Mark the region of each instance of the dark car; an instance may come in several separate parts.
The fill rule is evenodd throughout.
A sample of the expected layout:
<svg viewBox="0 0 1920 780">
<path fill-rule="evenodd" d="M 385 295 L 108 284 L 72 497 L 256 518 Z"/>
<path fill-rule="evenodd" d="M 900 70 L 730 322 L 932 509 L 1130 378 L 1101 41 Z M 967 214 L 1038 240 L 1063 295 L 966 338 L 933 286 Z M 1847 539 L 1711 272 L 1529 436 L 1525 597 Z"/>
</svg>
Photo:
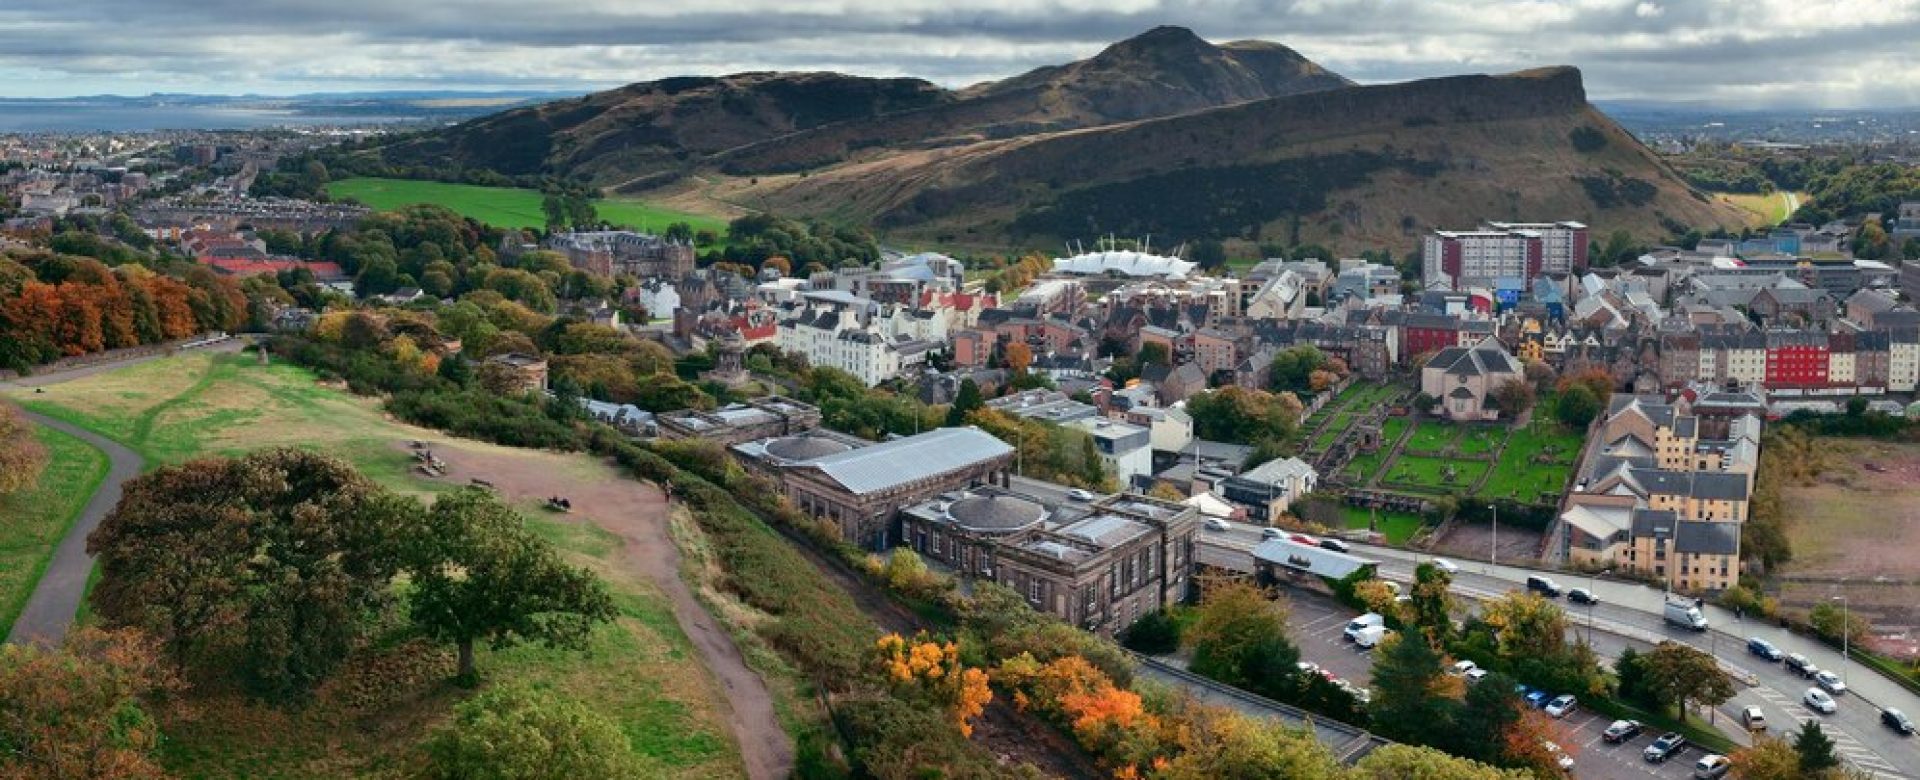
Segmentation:
<svg viewBox="0 0 1920 780">
<path fill-rule="evenodd" d="M 1350 547 L 1346 544 L 1338 540 L 1332 539 L 1323 539 L 1318 543 L 1321 548 L 1337 552 L 1344 553 L 1350 552 Z"/>
<path fill-rule="evenodd" d="M 1610 744 L 1617 744 L 1627 741 L 1640 734 L 1643 730 L 1643 726 L 1638 721 L 1630 720 L 1615 720 L 1603 733 L 1603 740 Z"/>
<path fill-rule="evenodd" d="M 1549 696 L 1547 692 L 1543 690 L 1532 690 L 1524 696 L 1524 700 L 1530 708 L 1539 709 L 1545 706 L 1549 700 Z"/>
<path fill-rule="evenodd" d="M 1784 657 L 1782 652 L 1769 642 L 1758 637 L 1751 637 L 1746 644 L 1750 653 L 1770 661 L 1780 661 Z"/>
<path fill-rule="evenodd" d="M 1897 709 L 1889 708 L 1881 711 L 1881 721 L 1890 728 L 1903 735 L 1914 735 L 1916 730 L 1914 723 L 1904 713 Z"/>
<path fill-rule="evenodd" d="M 1654 763 L 1663 762 L 1682 751 L 1686 743 L 1684 738 L 1676 733 L 1666 733 L 1643 750 L 1643 757 L 1646 761 Z"/>
<path fill-rule="evenodd" d="M 1567 597 L 1569 601 L 1578 604 L 1585 604 L 1590 605 L 1599 603 L 1599 599 L 1590 591 L 1584 588 L 1573 588 L 1567 591 Z"/>
<path fill-rule="evenodd" d="M 1785 655 L 1784 662 L 1785 668 L 1804 677 L 1810 678 L 1817 674 L 1819 670 L 1806 656 L 1796 653 Z"/>
<path fill-rule="evenodd" d="M 1527 577 L 1526 586 L 1527 591 L 1539 593 L 1548 598 L 1557 598 L 1563 593 L 1562 589 L 1549 578 L 1537 575 Z"/>
</svg>

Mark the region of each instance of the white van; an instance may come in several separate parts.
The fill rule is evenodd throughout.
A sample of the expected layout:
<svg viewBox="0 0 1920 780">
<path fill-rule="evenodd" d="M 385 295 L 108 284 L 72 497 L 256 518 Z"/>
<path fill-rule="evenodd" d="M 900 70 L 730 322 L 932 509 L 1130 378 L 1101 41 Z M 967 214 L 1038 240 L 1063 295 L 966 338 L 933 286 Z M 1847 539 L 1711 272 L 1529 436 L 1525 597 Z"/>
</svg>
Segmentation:
<svg viewBox="0 0 1920 780">
<path fill-rule="evenodd" d="M 1377 646 L 1382 639 L 1391 632 L 1383 625 L 1372 625 L 1358 632 L 1354 637 L 1355 645 L 1364 650 L 1370 650 Z"/>
<path fill-rule="evenodd" d="M 1384 617 L 1378 614 L 1369 612 L 1354 619 L 1346 626 L 1343 632 L 1344 637 L 1350 641 L 1356 641 L 1359 633 L 1367 629 L 1384 625 Z"/>
</svg>

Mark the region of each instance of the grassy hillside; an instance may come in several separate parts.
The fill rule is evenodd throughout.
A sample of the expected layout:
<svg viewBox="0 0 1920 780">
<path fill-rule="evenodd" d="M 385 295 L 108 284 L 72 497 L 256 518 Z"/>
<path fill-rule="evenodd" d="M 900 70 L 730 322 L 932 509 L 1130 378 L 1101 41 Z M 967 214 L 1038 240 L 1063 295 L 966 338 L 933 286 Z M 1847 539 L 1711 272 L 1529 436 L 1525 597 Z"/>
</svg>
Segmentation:
<svg viewBox="0 0 1920 780">
<path fill-rule="evenodd" d="M 1603 233 L 1623 228 L 1645 239 L 1663 239 L 1671 226 L 1739 228 L 1745 214 L 1696 191 L 1610 119 L 1587 104 L 1578 71 L 1561 67 L 1496 77 L 1469 76 L 1327 91 L 1246 103 L 1169 118 L 879 157 L 797 176 L 767 177 L 712 188 L 719 196 L 781 211 L 878 222 L 897 240 L 1054 246 L 1061 239 L 1109 233 L 1153 235 L 1169 244 L 1204 236 L 1325 243 L 1340 249 L 1385 248 L 1406 252 L 1428 228 L 1470 226 L 1484 219 L 1577 219 Z"/>
<path fill-rule="evenodd" d="M 49 452 L 50 461 L 34 487 L 0 498 L 0 579 L 0 636 L 5 634 L 18 616 L 57 546 L 109 469 L 106 455 L 80 439 L 45 427 L 39 427 L 35 434 Z"/>
<path fill-rule="evenodd" d="M 541 193 L 531 189 L 483 186 L 412 180 L 361 177 L 341 180 L 327 184 L 328 194 L 336 198 L 351 198 L 377 210 L 389 210 L 420 203 L 440 205 L 481 222 L 504 228 L 539 228 L 545 225 Z M 638 199 L 617 198 L 594 201 L 600 219 L 620 225 L 658 232 L 673 222 L 686 222 L 696 230 L 712 230 L 724 236 L 728 219 L 710 214 L 695 214 L 662 207 Z M 733 213 L 732 209 L 722 208 L 715 213 Z"/>
<path fill-rule="evenodd" d="M 458 439 L 391 421 L 374 402 L 320 384 L 306 370 L 286 365 L 259 366 L 249 357 L 194 354 L 150 362 L 61 384 L 44 395 L 15 396 L 33 409 L 90 428 L 138 450 L 158 464 L 272 446 L 298 445 L 346 457 L 383 486 L 423 496 L 451 486 L 412 474 L 406 442 L 427 441 L 452 464 L 482 464 L 489 474 L 528 475 L 564 482 L 570 496 L 632 483 L 610 464 L 587 456 L 507 448 Z M 678 625 L 664 594 L 631 565 L 627 540 L 599 528 L 581 512 L 562 517 L 545 514 L 523 500 L 529 526 L 559 545 L 573 562 L 599 571 L 616 593 L 621 617 L 596 631 L 588 654 L 523 647 L 481 652 L 480 667 L 489 680 L 518 679 L 559 692 L 617 720 L 638 755 L 646 777 L 681 778 L 739 777 L 745 772 L 725 720 L 726 696 Z M 181 776 L 219 778 L 409 777 L 421 767 L 419 743 L 468 692 L 450 686 L 451 654 L 443 647 L 421 647 L 396 633 L 355 659 L 302 710 L 261 707 L 240 694 L 198 688 L 161 715 L 166 735 L 165 762 Z M 768 680 L 784 710 L 795 711 L 798 696 L 790 681 Z M 80 464 L 62 481 L 81 485 L 90 466 Z"/>
</svg>

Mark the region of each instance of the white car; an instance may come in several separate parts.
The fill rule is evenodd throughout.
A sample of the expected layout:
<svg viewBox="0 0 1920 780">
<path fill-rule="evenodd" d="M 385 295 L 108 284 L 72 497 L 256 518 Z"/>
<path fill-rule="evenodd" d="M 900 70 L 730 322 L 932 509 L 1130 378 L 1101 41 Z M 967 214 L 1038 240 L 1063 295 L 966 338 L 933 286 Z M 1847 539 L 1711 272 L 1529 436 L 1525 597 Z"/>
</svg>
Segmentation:
<svg viewBox="0 0 1920 780">
<path fill-rule="evenodd" d="M 1488 675 L 1488 670 L 1481 668 L 1475 668 L 1466 672 L 1464 676 L 1468 683 L 1477 683 Z"/>
<path fill-rule="evenodd" d="M 1211 518 L 1206 521 L 1206 526 L 1210 529 L 1216 531 L 1231 531 L 1232 525 L 1226 520 L 1218 518 Z"/>
<path fill-rule="evenodd" d="M 1446 559 L 1440 558 L 1435 558 L 1430 561 L 1433 566 L 1450 575 L 1457 575 L 1461 568 L 1456 564 Z"/>
<path fill-rule="evenodd" d="M 1838 695 L 1846 693 L 1848 689 L 1845 683 L 1838 674 L 1830 670 L 1821 670 L 1815 675 L 1815 679 L 1819 686 L 1831 694 Z"/>
<path fill-rule="evenodd" d="M 1550 701 L 1544 708 L 1544 712 L 1549 716 L 1555 718 L 1563 718 L 1574 710 L 1577 704 L 1577 698 L 1570 694 L 1563 694 Z"/>
<path fill-rule="evenodd" d="M 1455 676 L 1460 676 L 1464 677 L 1478 669 L 1477 664 L 1471 660 L 1461 660 L 1454 663 L 1448 672 Z"/>
<path fill-rule="evenodd" d="M 1571 771 L 1575 764 L 1574 759 L 1555 743 L 1550 741 L 1546 741 L 1541 744 L 1548 754 L 1553 757 L 1555 764 L 1563 771 Z"/>
<path fill-rule="evenodd" d="M 1089 502 L 1094 499 L 1094 495 L 1089 491 L 1082 489 L 1071 489 L 1067 494 L 1070 499 L 1080 502 Z"/>
<path fill-rule="evenodd" d="M 1807 689 L 1803 697 L 1803 703 L 1810 708 L 1825 714 L 1834 714 L 1837 710 L 1837 705 L 1833 698 L 1825 691 L 1816 687 Z"/>
</svg>

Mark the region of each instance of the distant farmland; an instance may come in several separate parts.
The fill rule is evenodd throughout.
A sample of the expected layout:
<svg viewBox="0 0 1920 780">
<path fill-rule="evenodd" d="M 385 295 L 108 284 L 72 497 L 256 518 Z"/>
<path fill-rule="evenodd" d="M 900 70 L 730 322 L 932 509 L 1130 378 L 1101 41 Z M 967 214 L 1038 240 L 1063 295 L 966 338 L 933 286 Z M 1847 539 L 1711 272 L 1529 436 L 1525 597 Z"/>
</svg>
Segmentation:
<svg viewBox="0 0 1920 780">
<path fill-rule="evenodd" d="M 506 228 L 539 228 L 545 225 L 541 193 L 532 189 L 484 186 L 413 180 L 361 177 L 331 182 L 326 189 L 334 198 L 351 198 L 371 208 L 384 211 L 422 203 L 439 205 L 486 224 Z M 662 208 L 639 200 L 623 199 L 603 199 L 593 202 L 599 217 L 614 224 L 656 232 L 675 222 L 687 222 L 696 230 L 711 230 L 724 237 L 727 224 L 725 219 Z"/>
</svg>

